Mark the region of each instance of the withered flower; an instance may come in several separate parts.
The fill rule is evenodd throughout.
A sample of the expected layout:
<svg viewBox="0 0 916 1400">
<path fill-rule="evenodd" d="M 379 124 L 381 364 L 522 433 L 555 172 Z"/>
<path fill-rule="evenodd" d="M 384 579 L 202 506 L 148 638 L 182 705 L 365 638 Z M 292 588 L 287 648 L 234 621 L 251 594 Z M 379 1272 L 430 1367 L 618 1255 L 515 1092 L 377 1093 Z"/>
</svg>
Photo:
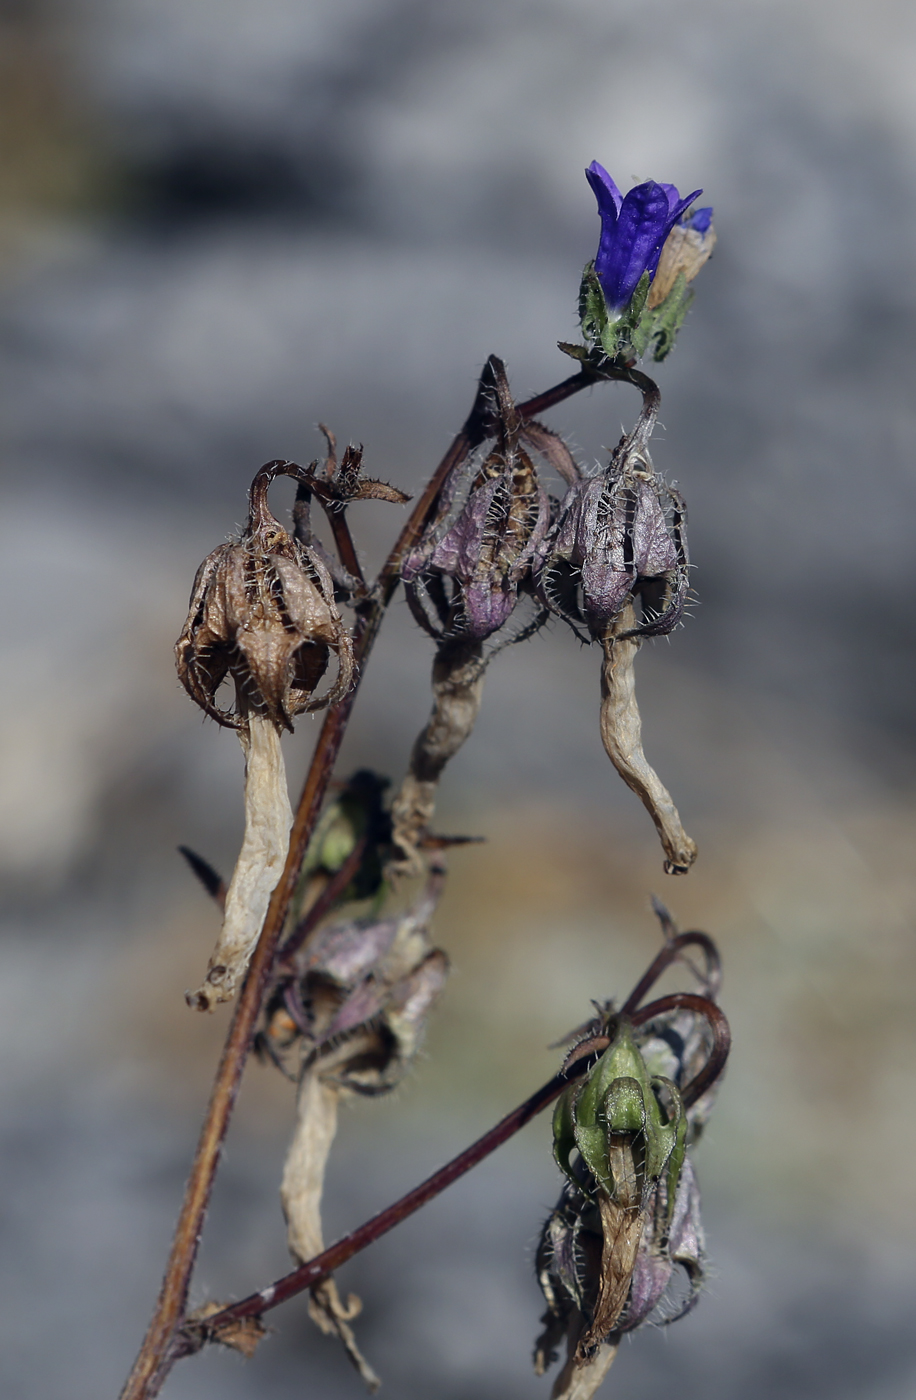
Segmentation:
<svg viewBox="0 0 916 1400">
<path fill-rule="evenodd" d="M 243 728 L 249 713 L 266 715 L 277 727 L 291 729 L 294 715 L 334 704 L 346 694 L 352 684 L 354 663 L 351 639 L 335 604 L 332 578 L 320 555 L 291 536 L 268 510 L 267 489 L 277 475 L 304 476 L 302 469 L 281 460 L 263 466 L 251 483 L 248 524 L 238 542 L 221 545 L 204 561 L 195 579 L 188 618 L 176 645 L 178 676 L 193 699 L 222 726 Z M 232 712 L 217 705 L 215 697 L 227 675 L 236 683 L 237 709 Z M 314 696 L 333 652 L 338 660 L 336 684 L 321 697 Z"/>
<path fill-rule="evenodd" d="M 536 584 L 539 597 L 578 632 L 583 622 L 591 638 L 600 642 L 603 650 L 601 733 L 607 754 L 629 787 L 641 798 L 656 825 L 665 853 L 668 873 L 685 873 L 696 858 L 696 846 L 684 830 L 670 794 L 646 760 L 641 745 L 641 721 L 635 695 L 634 661 L 642 638 L 670 633 L 682 617 L 688 586 L 686 510 L 682 497 L 655 474 L 647 446 L 658 411 L 659 393 L 652 381 L 633 371 L 633 380 L 643 388 L 645 405 L 634 430 L 621 439 L 604 474 L 572 482 L 544 547 Z"/>
<path fill-rule="evenodd" d="M 519 442 L 522 426 L 509 389 L 503 362 L 491 355 L 482 374 L 479 393 L 490 399 L 496 426 L 496 445 L 474 474 L 466 499 L 456 508 L 456 501 L 468 474 L 464 465 L 453 473 L 444 490 L 436 517 L 403 561 L 400 572 L 412 611 L 420 624 L 436 638 L 485 640 L 506 623 L 517 602 L 519 588 L 529 573 L 533 559 L 549 527 L 550 506 L 531 459 Z"/>
<path fill-rule="evenodd" d="M 353 921 L 325 928 L 296 956 L 297 980 L 277 997 L 270 1011 L 266 1035 L 278 1057 L 298 1056 L 299 1090 L 297 1124 L 285 1163 L 281 1191 L 291 1255 L 301 1263 L 322 1251 L 321 1200 L 329 1155 L 336 1131 L 340 1096 L 388 1093 L 401 1081 L 416 1054 L 429 1013 L 444 988 L 449 969 L 446 954 L 432 946 L 427 929 L 444 884 L 444 864 L 435 861 L 427 885 L 411 909 L 395 918 Z M 321 1330 L 338 1335 L 370 1390 L 376 1389 L 379 1380 L 360 1353 L 350 1324 L 362 1305 L 352 1294 L 344 1303 L 332 1278 L 313 1287 L 308 1311 Z"/>
<path fill-rule="evenodd" d="M 278 474 L 303 477 L 302 469 L 280 459 L 260 468 L 250 487 L 248 524 L 239 542 L 222 545 L 205 560 L 195 579 L 189 615 L 175 648 L 178 675 L 191 697 L 220 724 L 237 729 L 245 756 L 245 830 L 240 854 L 226 896 L 223 924 L 202 985 L 185 996 L 189 1004 L 203 1011 L 231 998 L 250 960 L 272 893 L 284 868 L 292 819 L 279 736 L 281 728 L 291 729 L 293 715 L 337 702 L 351 687 L 354 671 L 352 643 L 334 601 L 333 582 L 320 556 L 290 536 L 270 512 L 267 502 L 268 486 Z M 235 682 L 236 708 L 232 712 L 216 704 L 216 693 L 227 676 Z M 334 652 L 339 669 L 335 684 L 319 699 L 314 694 Z"/>
<path fill-rule="evenodd" d="M 416 875 L 422 867 L 418 848 L 434 813 L 436 789 L 443 769 L 469 736 L 479 711 L 485 668 L 498 646 L 485 655 L 483 643 L 505 625 L 515 608 L 522 588 L 530 588 L 532 564 L 544 542 L 550 521 L 550 503 L 530 457 L 520 444 L 527 428 L 516 411 L 502 361 L 491 355 L 480 378 L 477 406 L 494 424 L 496 444 L 473 475 L 465 498 L 461 495 L 470 474 L 465 463 L 459 464 L 446 482 L 436 515 L 399 569 L 411 610 L 421 626 L 439 641 L 432 677 L 434 704 L 430 718 L 414 745 L 408 772 L 392 804 L 394 858 L 392 872 Z M 547 617 L 543 609 L 530 626 L 501 644 L 530 635 Z"/>
</svg>

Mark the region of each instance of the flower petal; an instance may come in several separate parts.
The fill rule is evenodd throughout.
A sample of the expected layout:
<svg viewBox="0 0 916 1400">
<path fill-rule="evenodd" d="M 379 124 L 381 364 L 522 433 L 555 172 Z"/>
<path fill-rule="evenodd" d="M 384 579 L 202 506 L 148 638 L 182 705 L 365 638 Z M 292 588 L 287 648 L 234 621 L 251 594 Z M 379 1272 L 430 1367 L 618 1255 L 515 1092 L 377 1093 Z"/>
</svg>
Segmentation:
<svg viewBox="0 0 916 1400">
<path fill-rule="evenodd" d="M 669 200 L 664 188 L 652 180 L 630 189 L 623 201 L 611 241 L 606 239 L 605 216 L 602 212 L 602 237 L 595 263 L 595 269 L 611 312 L 620 312 L 628 305 L 641 277 L 646 270 L 654 272 L 662 246 L 673 221 L 669 211 Z"/>
<path fill-rule="evenodd" d="M 712 207 L 704 207 L 695 211 L 691 217 L 686 221 L 686 226 L 699 234 L 703 234 L 707 233 L 711 224 L 714 211 Z"/>
<path fill-rule="evenodd" d="M 623 198 L 618 188 L 610 175 L 597 161 L 593 161 L 586 171 L 586 176 L 599 204 L 599 210 L 603 213 L 605 205 L 609 203 L 613 206 L 615 215 L 619 212 Z"/>
</svg>

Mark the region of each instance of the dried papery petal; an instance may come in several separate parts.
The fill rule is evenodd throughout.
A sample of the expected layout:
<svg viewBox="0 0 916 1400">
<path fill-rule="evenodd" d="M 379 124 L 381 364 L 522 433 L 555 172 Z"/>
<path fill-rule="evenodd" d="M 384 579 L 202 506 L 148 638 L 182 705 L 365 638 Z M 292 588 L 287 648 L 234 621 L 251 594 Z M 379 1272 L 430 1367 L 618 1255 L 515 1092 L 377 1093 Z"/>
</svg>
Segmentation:
<svg viewBox="0 0 916 1400">
<path fill-rule="evenodd" d="M 444 885 L 444 865 L 438 860 L 414 905 L 396 919 L 356 921 L 326 929 L 297 958 L 301 973 L 301 998 L 308 1020 L 308 1033 L 300 1039 L 301 1066 L 296 1128 L 284 1168 L 281 1199 L 288 1226 L 288 1246 L 295 1259 L 302 1263 L 322 1250 L 321 1199 L 341 1094 L 379 1095 L 399 1084 L 417 1051 L 430 1012 L 444 986 L 449 968 L 445 953 L 431 946 L 428 926 Z M 377 1388 L 378 1380 L 359 1352 L 350 1324 L 361 1306 L 352 1294 L 344 1305 L 331 1279 L 311 1290 L 310 1316 L 326 1332 L 336 1332 L 370 1390 Z"/>
<path fill-rule="evenodd" d="M 287 1225 L 288 1248 L 297 1262 L 304 1262 L 320 1253 L 324 1247 L 320 1208 L 328 1156 L 336 1134 L 340 1087 L 325 1077 L 315 1066 L 303 1074 L 297 1104 L 297 1127 L 286 1158 L 280 1194 Z M 380 1381 L 359 1350 L 350 1323 L 362 1309 L 359 1299 L 352 1293 L 344 1304 L 333 1279 L 326 1279 L 310 1290 L 309 1315 L 324 1333 L 339 1336 L 351 1360 L 371 1393 L 378 1388 Z"/>
<path fill-rule="evenodd" d="M 603 1193 L 599 1197 L 599 1211 L 601 1219 L 603 1243 L 599 1291 L 591 1324 L 580 1340 L 580 1356 L 585 1359 L 597 1344 L 613 1331 L 627 1302 L 647 1213 L 642 1207 L 643 1194 L 639 1180 L 639 1173 L 633 1161 L 633 1141 L 621 1141 L 611 1148 L 617 1199 L 612 1199 Z"/>
<path fill-rule="evenodd" d="M 705 1239 L 700 1214 L 700 1195 L 690 1157 L 686 1157 L 679 1176 L 673 1213 L 669 1224 L 666 1187 L 662 1182 L 640 1241 L 625 1312 L 618 1325 L 620 1332 L 633 1330 L 649 1318 L 665 1297 L 676 1266 L 683 1267 L 689 1282 L 688 1296 L 675 1313 L 661 1320 L 667 1323 L 677 1320 L 692 1308 L 698 1299 L 704 1275 Z"/>
<path fill-rule="evenodd" d="M 666 857 L 665 868 L 668 873 L 684 874 L 696 860 L 697 846 L 686 833 L 669 793 L 644 757 L 641 740 L 641 720 L 635 696 L 635 660 L 641 640 L 634 633 L 635 620 L 632 603 L 626 603 L 602 643 L 604 653 L 600 731 L 606 752 L 623 780 L 639 796 L 655 823 Z"/>
<path fill-rule="evenodd" d="M 237 985 L 246 970 L 265 917 L 270 898 L 285 866 L 292 818 L 279 733 L 272 719 L 252 713 L 245 728 L 238 730 L 245 756 L 245 831 L 241 850 L 226 896 L 223 924 L 203 983 L 196 991 L 185 994 L 188 1004 L 200 1010 L 211 1010 L 215 1004 L 231 999 Z"/>
<path fill-rule="evenodd" d="M 430 718 L 414 744 L 407 773 L 392 804 L 392 844 L 396 853 L 390 868 L 395 875 L 416 875 L 423 869 L 420 845 L 434 814 L 438 782 L 447 763 L 458 751 L 472 730 L 480 708 L 486 664 L 481 641 L 457 641 L 440 644 L 434 664 L 432 683 L 434 703 Z"/>
<path fill-rule="evenodd" d="M 619 1339 L 602 1341 L 587 1358 L 577 1357 L 576 1340 L 571 1336 L 570 1355 L 565 1366 L 558 1376 L 551 1391 L 551 1400 L 591 1400 L 605 1379 L 613 1363 L 619 1348 Z"/>
<path fill-rule="evenodd" d="M 672 291 L 679 276 L 683 276 L 686 284 L 692 281 L 712 254 L 716 244 L 716 234 L 710 219 L 687 216 L 674 225 L 663 247 L 654 280 L 649 290 L 646 304 L 648 309 L 653 310 L 660 306 Z M 699 215 L 712 215 L 712 209 L 698 211 Z"/>
</svg>

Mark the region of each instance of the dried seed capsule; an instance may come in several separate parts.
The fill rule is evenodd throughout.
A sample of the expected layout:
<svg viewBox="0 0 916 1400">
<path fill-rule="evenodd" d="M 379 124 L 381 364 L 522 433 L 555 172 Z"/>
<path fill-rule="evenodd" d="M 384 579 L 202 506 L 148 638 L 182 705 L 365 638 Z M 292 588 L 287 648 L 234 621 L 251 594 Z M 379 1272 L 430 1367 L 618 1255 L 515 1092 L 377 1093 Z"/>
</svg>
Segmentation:
<svg viewBox="0 0 916 1400">
<path fill-rule="evenodd" d="M 400 571 L 413 616 L 439 643 L 433 669 L 433 712 L 412 748 L 409 770 L 392 804 L 394 858 L 388 867 L 392 874 L 418 874 L 422 866 L 419 849 L 434 813 L 437 786 L 443 769 L 469 736 L 479 712 L 486 666 L 499 647 L 532 634 L 548 616 L 545 609 L 517 635 L 505 637 L 485 655 L 483 643 L 506 623 L 517 604 L 521 587 L 531 588 L 531 568 L 545 539 L 550 519 L 550 502 L 527 452 L 519 444 L 525 436 L 540 454 L 550 456 L 555 438 L 539 426 L 523 423 L 515 408 L 502 361 L 491 355 L 481 376 L 476 407 L 493 423 L 496 446 L 475 473 L 463 503 L 457 506 L 468 477 L 463 463 L 453 469 L 442 493 L 437 514 L 403 562 Z"/>
<path fill-rule="evenodd" d="M 654 385 L 646 395 L 647 403 L 632 434 L 623 437 L 602 474 L 573 482 L 562 503 L 557 521 L 544 546 L 538 570 L 538 593 L 548 607 L 573 625 L 584 621 L 592 638 L 600 641 L 630 599 L 640 599 L 642 616 L 632 627 L 633 636 L 667 635 L 680 621 L 687 592 L 689 564 L 686 537 L 686 508 L 682 496 L 654 472 L 647 445 L 657 413 L 658 395 Z"/>
<path fill-rule="evenodd" d="M 530 457 L 518 443 L 522 426 L 510 393 L 503 363 L 492 355 L 481 377 L 480 394 L 490 400 L 496 423 L 496 445 L 475 474 L 466 499 L 455 514 L 454 506 L 466 473 L 457 468 L 441 497 L 439 513 L 404 560 L 400 571 L 411 608 L 420 625 L 435 636 L 483 641 L 505 624 L 518 601 L 518 591 L 547 532 L 550 515 L 549 502 Z"/>
<path fill-rule="evenodd" d="M 354 664 L 351 640 L 334 602 L 333 585 L 327 569 L 317 553 L 292 538 L 268 510 L 268 485 L 278 474 L 305 475 L 293 464 L 277 460 L 260 469 L 250 487 L 248 525 L 238 543 L 222 545 L 205 560 L 195 580 L 189 615 L 175 649 L 179 677 L 194 700 L 221 724 L 238 729 L 245 756 L 245 833 L 240 855 L 226 895 L 223 925 L 202 986 L 186 995 L 189 1004 L 203 1011 L 230 998 L 250 959 L 272 894 L 283 869 L 292 819 L 279 734 L 282 728 L 291 729 L 293 715 L 338 701 L 352 685 Z M 338 657 L 338 680 L 324 696 L 313 697 L 333 651 Z M 228 675 L 236 684 L 236 709 L 232 713 L 216 704 L 216 692 Z"/>
<path fill-rule="evenodd" d="M 338 702 L 351 687 L 354 667 L 352 642 L 336 607 L 332 579 L 318 552 L 293 539 L 268 510 L 267 488 L 277 474 L 301 476 L 301 469 L 285 462 L 272 462 L 261 469 L 252 482 L 248 524 L 239 542 L 218 547 L 203 563 L 194 582 L 189 615 L 175 648 L 179 677 L 193 699 L 222 725 L 239 728 L 249 712 L 265 714 L 278 726 L 292 730 L 292 716 Z M 227 675 L 235 681 L 237 696 L 235 713 L 218 706 L 215 696 Z M 339 662 L 336 684 L 318 699 L 314 693 L 334 652 Z"/>
</svg>

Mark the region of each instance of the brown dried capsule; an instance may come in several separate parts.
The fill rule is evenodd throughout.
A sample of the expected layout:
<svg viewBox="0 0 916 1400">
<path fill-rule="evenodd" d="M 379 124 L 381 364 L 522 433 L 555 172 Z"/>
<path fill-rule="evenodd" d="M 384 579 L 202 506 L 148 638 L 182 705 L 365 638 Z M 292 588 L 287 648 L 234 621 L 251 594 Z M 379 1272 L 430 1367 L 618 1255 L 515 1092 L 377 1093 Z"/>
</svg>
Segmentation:
<svg viewBox="0 0 916 1400">
<path fill-rule="evenodd" d="M 292 716 L 338 702 L 351 688 L 354 670 L 352 642 L 336 606 L 331 575 L 316 551 L 292 538 L 268 510 L 267 491 L 272 479 L 281 474 L 303 479 L 303 469 L 283 460 L 263 466 L 252 481 L 248 524 L 239 542 L 220 545 L 202 564 L 195 579 L 189 615 L 175 648 L 178 676 L 196 703 L 223 726 L 241 728 L 249 711 L 268 716 L 278 727 L 292 729 Z M 237 707 L 234 713 L 217 705 L 215 696 L 228 675 L 236 682 Z M 332 652 L 337 656 L 338 674 L 335 684 L 320 698 L 314 694 L 325 672 Z"/>
<path fill-rule="evenodd" d="M 237 729 L 245 755 L 245 833 L 239 858 L 226 894 L 223 924 L 202 985 L 185 995 L 190 1005 L 204 1011 L 231 997 L 250 960 L 273 891 L 283 869 L 292 819 L 279 736 L 281 728 L 292 729 L 292 716 L 337 702 L 351 687 L 354 671 L 352 642 L 336 607 L 330 573 L 315 549 L 292 538 L 271 513 L 266 502 L 269 485 L 278 474 L 306 480 L 309 474 L 293 463 L 278 460 L 261 467 L 250 487 L 248 524 L 239 542 L 222 545 L 205 560 L 195 579 L 189 615 L 175 649 L 179 677 L 193 699 L 220 724 Z M 333 651 L 339 660 L 336 683 L 321 697 L 314 696 Z M 217 705 L 216 694 L 227 676 L 235 682 L 236 708 L 232 712 Z"/>
</svg>

